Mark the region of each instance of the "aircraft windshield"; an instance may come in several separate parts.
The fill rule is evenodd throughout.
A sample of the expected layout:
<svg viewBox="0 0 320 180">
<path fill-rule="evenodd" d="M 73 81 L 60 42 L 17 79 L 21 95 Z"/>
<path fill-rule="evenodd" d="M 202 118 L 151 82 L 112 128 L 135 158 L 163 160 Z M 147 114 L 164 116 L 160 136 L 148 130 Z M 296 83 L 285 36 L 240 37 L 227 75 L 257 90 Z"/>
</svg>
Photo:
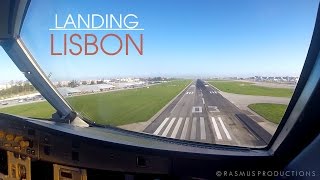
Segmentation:
<svg viewBox="0 0 320 180">
<path fill-rule="evenodd" d="M 129 1 L 121 0 L 106 1 L 102 0 L 81 0 L 76 2 L 68 0 L 32 0 L 24 22 L 21 34 L 22 39 L 41 67 L 59 92 L 77 112 L 94 123 L 115 126 L 129 130 L 182 140 L 207 143 L 240 146 L 261 147 L 267 145 L 279 124 L 296 87 L 309 46 L 314 26 L 318 0 L 302 1 L 218 1 L 206 0 L 202 1 L 180 0 Z M 54 110 L 47 104 L 41 104 L 42 97 L 38 94 L 31 104 L 24 104 L 28 97 L 20 97 L 23 95 L 37 93 L 31 84 L 23 85 L 25 89 L 13 91 L 12 84 L 17 84 L 17 90 L 20 86 L 17 82 L 24 78 L 16 71 L 2 71 L 6 67 L 1 65 L 0 112 L 15 114 L 31 117 L 50 118 Z M 8 98 L 17 97 L 13 104 Z M 6 57 L 2 51 L 0 58 Z"/>
</svg>

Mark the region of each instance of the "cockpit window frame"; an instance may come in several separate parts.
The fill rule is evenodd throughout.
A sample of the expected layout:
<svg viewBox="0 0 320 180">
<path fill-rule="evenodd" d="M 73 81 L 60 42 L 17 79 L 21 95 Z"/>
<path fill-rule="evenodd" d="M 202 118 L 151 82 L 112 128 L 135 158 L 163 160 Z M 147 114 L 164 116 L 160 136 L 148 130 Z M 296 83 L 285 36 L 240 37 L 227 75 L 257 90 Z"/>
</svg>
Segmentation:
<svg viewBox="0 0 320 180">
<path fill-rule="evenodd" d="M 16 20 L 17 18 L 24 19 L 30 2 L 32 0 L 13 0 L 11 11 L 15 10 L 14 16 L 10 17 L 17 17 L 10 20 L 8 27 L 11 27 L 12 22 L 15 22 L 12 29 L 19 29 L 19 31 L 11 34 L 9 38 L 4 38 L 0 39 L 0 42 L 4 49 L 19 69 L 23 72 L 26 77 L 52 106 L 57 110 L 60 119 L 61 119 L 66 123 L 70 123 L 77 118 L 81 119 L 68 103 L 56 89 L 42 70 L 31 53 L 25 45 L 19 35 L 23 20 L 21 21 Z M 271 140 L 267 146 L 263 148 L 249 148 L 250 150 L 255 151 L 257 150 L 266 154 L 273 155 L 285 140 L 289 133 L 295 133 L 291 130 L 296 124 L 303 113 L 304 108 L 308 103 L 319 83 L 320 75 L 317 71 L 317 68 L 320 68 L 319 44 L 320 30 L 320 21 L 319 8 L 318 10 L 317 19 L 307 57 L 298 84 L 284 117 Z M 22 6 L 18 3 L 25 3 L 25 8 L 21 8 Z M 185 142 L 180 140 L 171 140 L 174 142 Z M 154 137 L 160 139 L 162 137 Z M 227 147 L 234 147 L 232 146 L 224 146 Z M 24 11 L 22 12 L 16 12 L 18 11 Z M 186 144 L 192 144 L 191 142 Z M 209 146 L 215 146 L 214 144 Z"/>
</svg>

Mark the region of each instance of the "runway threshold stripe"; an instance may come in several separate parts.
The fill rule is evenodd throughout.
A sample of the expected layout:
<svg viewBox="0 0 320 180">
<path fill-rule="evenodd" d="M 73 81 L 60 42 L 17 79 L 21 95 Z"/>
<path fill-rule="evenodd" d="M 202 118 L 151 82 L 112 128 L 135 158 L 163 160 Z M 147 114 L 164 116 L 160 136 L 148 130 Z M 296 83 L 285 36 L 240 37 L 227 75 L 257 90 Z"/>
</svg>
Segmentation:
<svg viewBox="0 0 320 180">
<path fill-rule="evenodd" d="M 216 133 L 218 139 L 221 140 L 222 140 L 222 137 L 219 129 L 215 119 L 213 116 L 211 120 L 212 120 L 212 125 L 213 123 L 214 130 Z"/>
<path fill-rule="evenodd" d="M 162 135 L 163 136 L 167 136 L 167 135 L 171 128 L 176 118 L 172 118 L 171 121 L 170 121 Z"/>
<path fill-rule="evenodd" d="M 231 137 L 223 122 L 221 118 L 222 117 L 218 117 L 220 123 L 228 139 L 231 140 Z"/>
<path fill-rule="evenodd" d="M 171 135 L 171 138 L 175 138 L 177 134 L 181 124 L 183 118 L 181 117 L 180 117 Z"/>
<path fill-rule="evenodd" d="M 187 117 L 185 121 L 185 122 L 182 132 L 180 139 L 186 139 L 187 132 L 189 124 L 189 117 Z"/>
<path fill-rule="evenodd" d="M 159 133 L 162 129 L 169 119 L 170 118 L 165 118 L 165 119 L 156 130 L 153 134 L 158 135 Z"/>
<path fill-rule="evenodd" d="M 206 133 L 205 128 L 204 117 L 200 117 L 200 129 L 201 135 L 200 133 L 201 137 L 200 135 L 201 140 L 205 140 L 206 138 Z"/>
<path fill-rule="evenodd" d="M 196 140 L 196 117 L 193 117 L 192 125 L 191 130 L 191 134 L 190 139 L 194 140 L 195 138 Z"/>
</svg>

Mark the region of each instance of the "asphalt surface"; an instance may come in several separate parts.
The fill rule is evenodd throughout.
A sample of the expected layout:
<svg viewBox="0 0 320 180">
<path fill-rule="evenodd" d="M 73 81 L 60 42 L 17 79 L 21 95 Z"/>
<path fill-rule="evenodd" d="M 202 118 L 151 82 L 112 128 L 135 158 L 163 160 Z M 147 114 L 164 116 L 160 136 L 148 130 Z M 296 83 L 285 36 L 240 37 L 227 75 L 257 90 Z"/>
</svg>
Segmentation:
<svg viewBox="0 0 320 180">
<path fill-rule="evenodd" d="M 171 138 L 215 144 L 233 145 L 240 146 L 249 146 L 253 147 L 267 144 L 253 131 L 235 115 L 244 113 L 229 101 L 219 94 L 219 91 L 201 80 L 196 80 L 176 99 L 144 130 L 144 132 L 160 136 Z"/>
</svg>

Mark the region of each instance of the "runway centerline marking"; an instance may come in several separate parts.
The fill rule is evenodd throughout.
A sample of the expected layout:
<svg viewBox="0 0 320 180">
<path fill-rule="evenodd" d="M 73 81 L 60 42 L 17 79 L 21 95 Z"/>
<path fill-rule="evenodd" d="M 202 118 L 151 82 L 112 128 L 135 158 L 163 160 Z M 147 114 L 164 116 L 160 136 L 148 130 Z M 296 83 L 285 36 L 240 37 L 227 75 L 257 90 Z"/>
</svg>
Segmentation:
<svg viewBox="0 0 320 180">
<path fill-rule="evenodd" d="M 204 98 L 202 98 L 203 104 L 205 104 Z"/>
<path fill-rule="evenodd" d="M 220 123 L 228 139 L 231 140 L 231 137 L 223 122 L 221 118 L 222 117 L 218 117 Z"/>
<path fill-rule="evenodd" d="M 215 119 L 214 117 L 211 117 L 212 122 L 214 129 L 214 130 L 216 133 L 218 139 L 221 140 L 222 140 L 222 137 L 219 129 Z"/>
<path fill-rule="evenodd" d="M 183 118 L 181 117 L 180 117 L 171 135 L 171 138 L 175 138 L 179 129 Z"/>
<path fill-rule="evenodd" d="M 204 117 L 200 117 L 200 127 L 201 137 L 200 135 L 201 140 L 205 140 L 206 138 L 206 133 L 205 128 Z"/>
<path fill-rule="evenodd" d="M 180 140 L 181 139 L 186 139 L 186 135 L 188 130 L 189 120 L 191 118 L 187 117 L 185 121 L 185 122 L 182 132 Z"/>
<path fill-rule="evenodd" d="M 192 125 L 191 130 L 191 134 L 190 139 L 194 140 L 195 138 L 196 140 L 196 124 L 197 120 L 196 122 L 196 117 L 193 117 Z"/>
<path fill-rule="evenodd" d="M 171 121 L 170 121 L 162 135 L 163 136 L 167 136 L 167 135 L 173 124 L 176 118 L 172 118 Z"/>
<path fill-rule="evenodd" d="M 163 127 L 167 122 L 169 119 L 170 118 L 165 118 L 165 119 L 156 130 L 153 134 L 158 135 L 160 131 L 161 131 Z"/>
</svg>

